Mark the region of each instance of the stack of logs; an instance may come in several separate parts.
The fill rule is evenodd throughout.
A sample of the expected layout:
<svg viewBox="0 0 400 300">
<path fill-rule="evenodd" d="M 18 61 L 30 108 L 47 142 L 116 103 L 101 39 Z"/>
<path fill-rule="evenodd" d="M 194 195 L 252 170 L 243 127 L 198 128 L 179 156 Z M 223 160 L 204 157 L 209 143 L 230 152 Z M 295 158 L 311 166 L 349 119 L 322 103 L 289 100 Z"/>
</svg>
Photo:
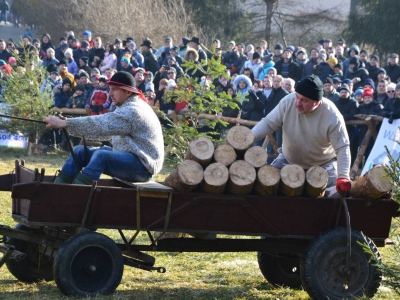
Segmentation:
<svg viewBox="0 0 400 300">
<path fill-rule="evenodd" d="M 190 142 L 185 159 L 165 180 L 164 185 L 168 186 L 179 192 L 190 192 L 196 189 L 206 193 L 217 194 L 227 193 L 240 195 L 252 193 L 265 196 L 271 196 L 279 194 L 284 196 L 297 197 L 304 195 L 312 197 L 323 197 L 329 178 L 327 171 L 319 166 L 313 166 L 305 172 L 303 168 L 297 165 L 286 165 L 280 170 L 273 166 L 266 165 L 268 154 L 262 147 L 254 146 L 254 136 L 251 130 L 244 126 L 234 126 L 228 132 L 225 144 L 219 146 L 215 149 L 213 144 L 208 138 L 200 137 Z M 371 179 L 377 187 L 368 191 L 369 196 L 364 195 L 366 190 L 365 184 L 371 187 L 371 180 L 366 181 L 362 176 L 359 184 L 355 181 L 351 196 L 376 199 L 391 190 L 391 186 L 388 180 L 381 180 L 382 167 L 376 167 L 377 171 L 373 171 L 378 179 Z"/>
</svg>

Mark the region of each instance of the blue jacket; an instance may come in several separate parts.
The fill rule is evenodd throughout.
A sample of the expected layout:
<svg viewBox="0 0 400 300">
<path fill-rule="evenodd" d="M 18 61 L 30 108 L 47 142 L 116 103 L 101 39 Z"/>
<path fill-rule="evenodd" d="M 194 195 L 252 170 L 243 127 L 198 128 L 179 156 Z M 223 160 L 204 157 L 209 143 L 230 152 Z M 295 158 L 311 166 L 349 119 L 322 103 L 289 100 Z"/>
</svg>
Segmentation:
<svg viewBox="0 0 400 300">
<path fill-rule="evenodd" d="M 225 68 L 231 69 L 233 65 L 234 65 L 237 63 L 238 57 L 238 53 L 235 51 L 226 51 L 223 57 L 222 63 L 227 67 Z"/>
<path fill-rule="evenodd" d="M 63 108 L 67 105 L 70 95 L 69 95 L 62 90 L 62 87 L 57 87 L 54 94 L 54 105 L 59 108 Z"/>
<path fill-rule="evenodd" d="M 252 82 L 251 82 L 250 78 L 244 75 L 240 75 L 235 78 L 234 83 L 235 86 L 237 91 L 238 97 L 240 100 L 240 102 L 243 102 L 244 98 L 243 95 L 247 94 L 252 86 Z M 243 80 L 245 81 L 247 85 L 245 89 L 241 90 L 238 85 L 241 80 Z"/>
<path fill-rule="evenodd" d="M 264 65 L 263 64 L 262 70 L 259 74 L 258 79 L 262 81 L 263 79 L 267 74 L 269 69 L 275 66 L 275 64 L 271 59 L 271 61 Z"/>
<path fill-rule="evenodd" d="M 343 64 L 343 78 L 347 78 L 347 73 L 349 68 L 351 56 L 350 58 L 350 52 L 351 50 L 355 50 L 357 56 L 358 55 L 360 51 L 358 46 L 356 45 L 352 45 L 349 50 L 348 52 L 349 56 L 349 58 L 344 61 Z"/>
</svg>

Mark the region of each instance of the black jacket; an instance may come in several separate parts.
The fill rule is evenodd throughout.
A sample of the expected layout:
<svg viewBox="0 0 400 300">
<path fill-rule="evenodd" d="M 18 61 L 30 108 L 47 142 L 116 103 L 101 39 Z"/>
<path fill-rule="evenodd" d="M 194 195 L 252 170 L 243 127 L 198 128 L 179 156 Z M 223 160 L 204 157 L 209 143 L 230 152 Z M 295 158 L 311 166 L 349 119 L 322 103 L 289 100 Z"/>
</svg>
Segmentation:
<svg viewBox="0 0 400 300">
<path fill-rule="evenodd" d="M 367 70 L 364 68 L 358 68 L 351 72 L 350 73 L 350 69 L 348 70 L 346 79 L 347 78 L 351 80 L 357 77 L 361 78 L 361 81 L 358 82 L 353 85 L 353 91 L 355 91 L 359 88 L 364 86 L 364 81 L 369 78 L 369 74 Z"/>
<path fill-rule="evenodd" d="M 280 87 L 277 89 L 273 88 L 267 100 L 265 115 L 267 115 L 278 105 L 282 98 L 283 98 L 288 95 L 288 92 L 281 87 Z"/>
<path fill-rule="evenodd" d="M 288 72 L 289 70 L 289 77 L 294 80 L 296 84 L 301 78 L 301 67 L 295 62 L 291 59 L 289 61 Z M 275 67 L 276 71 L 277 69 L 277 74 L 281 75 L 282 67 L 284 61 L 283 59 L 276 62 Z"/>
<path fill-rule="evenodd" d="M 89 55 L 89 51 L 84 51 L 80 49 L 75 49 L 77 50 L 73 50 L 73 56 L 74 60 L 79 67 L 79 59 L 84 56 L 88 57 Z M 88 73 L 89 75 L 91 74 L 89 73 Z"/>
<path fill-rule="evenodd" d="M 331 93 L 327 95 L 325 94 L 322 96 L 334 102 L 335 101 L 339 100 L 340 97 L 338 92 L 334 89 L 333 89 Z"/>
<path fill-rule="evenodd" d="M 156 57 L 152 51 L 150 49 L 150 51 L 142 53 L 142 54 L 144 58 L 145 69 L 146 71 L 150 71 L 154 74 L 157 72 L 158 68 L 157 58 Z"/>
<path fill-rule="evenodd" d="M 302 70 L 302 78 L 307 77 L 305 76 L 309 76 L 313 74 L 314 74 L 314 66 L 318 64 L 318 62 L 316 58 L 315 60 L 311 58 L 304 66 Z"/>
<path fill-rule="evenodd" d="M 10 52 L 6 49 L 2 51 L 0 51 L 0 59 L 6 61 L 4 62 L 8 63 L 8 59 L 12 56 Z"/>
<path fill-rule="evenodd" d="M 369 73 L 369 78 L 371 78 L 375 83 L 378 79 L 377 77 L 378 73 L 378 70 L 381 68 L 377 67 L 372 67 L 370 64 L 369 67 L 368 66 L 367 70 Z"/>
<path fill-rule="evenodd" d="M 334 101 L 334 103 L 338 109 L 341 113 L 345 121 L 355 119 L 354 115 L 358 113 L 358 103 L 356 100 L 352 99 L 350 97 L 346 99 L 339 98 L 338 100 Z"/>
<path fill-rule="evenodd" d="M 391 81 L 395 83 L 400 82 L 400 65 L 397 64 L 393 66 L 389 65 L 385 66 L 384 69 L 385 69 L 388 76 L 390 77 Z"/>
<path fill-rule="evenodd" d="M 267 102 L 267 100 L 263 92 L 260 90 L 256 92 L 250 90 L 248 95 L 246 97 L 242 104 L 242 111 L 241 118 L 246 120 L 259 121 L 265 116 L 264 112 Z"/>
<path fill-rule="evenodd" d="M 244 55 L 239 55 L 237 61 L 236 59 L 236 63 L 232 64 L 234 65 L 236 69 L 234 73 L 238 73 L 239 75 L 239 73 L 246 61 L 248 61 L 248 57 L 247 56 L 243 54 Z"/>
<path fill-rule="evenodd" d="M 384 112 L 386 117 L 389 117 L 389 113 L 393 113 L 395 115 L 394 118 L 395 119 L 396 119 L 400 118 L 400 98 L 395 97 L 393 98 L 388 99 L 384 107 Z"/>
<path fill-rule="evenodd" d="M 101 48 L 92 48 L 89 52 L 89 67 L 92 68 L 99 68 L 101 61 L 104 60 L 105 50 L 102 46 Z M 96 61 L 95 64 L 97 65 L 93 66 L 92 64 L 94 61 L 94 56 L 98 56 L 100 59 L 100 61 Z"/>
</svg>

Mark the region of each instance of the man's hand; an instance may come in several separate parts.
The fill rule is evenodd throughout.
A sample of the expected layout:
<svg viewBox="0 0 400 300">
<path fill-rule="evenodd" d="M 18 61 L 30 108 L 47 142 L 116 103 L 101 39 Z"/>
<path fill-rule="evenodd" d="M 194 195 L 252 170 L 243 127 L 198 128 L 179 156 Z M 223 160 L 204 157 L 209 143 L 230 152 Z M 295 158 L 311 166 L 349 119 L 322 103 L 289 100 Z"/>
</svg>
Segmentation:
<svg viewBox="0 0 400 300">
<path fill-rule="evenodd" d="M 339 194 L 346 194 L 350 191 L 351 187 L 351 181 L 349 179 L 345 178 L 338 178 L 337 180 L 336 189 Z"/>
<path fill-rule="evenodd" d="M 46 128 L 56 128 L 58 129 L 67 128 L 66 121 L 66 117 L 59 115 L 58 117 L 56 116 L 47 116 L 44 120 L 47 124 L 46 123 Z"/>
</svg>

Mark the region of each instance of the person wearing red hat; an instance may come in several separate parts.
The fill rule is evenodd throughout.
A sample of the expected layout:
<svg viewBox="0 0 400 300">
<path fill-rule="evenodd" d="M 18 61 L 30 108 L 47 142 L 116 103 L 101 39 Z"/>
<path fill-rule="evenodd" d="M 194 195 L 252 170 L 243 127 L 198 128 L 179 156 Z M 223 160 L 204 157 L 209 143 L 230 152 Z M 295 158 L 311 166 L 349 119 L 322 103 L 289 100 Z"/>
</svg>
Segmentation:
<svg viewBox="0 0 400 300">
<path fill-rule="evenodd" d="M 49 116 L 44 119 L 47 128 L 67 128 L 71 135 L 97 137 L 103 140 L 107 137 L 111 137 L 113 147 L 88 147 L 88 154 L 89 158 L 87 162 L 84 146 L 73 147 L 78 166 L 75 165 L 74 159 L 70 155 L 56 178 L 55 183 L 91 184 L 93 180 L 98 180 L 102 173 L 131 182 L 145 182 L 150 180 L 152 176 L 161 170 L 164 158 L 164 144 L 161 126 L 157 116 L 149 105 L 140 98 L 144 96 L 136 87 L 135 79 L 129 72 L 116 72 L 106 84 L 110 87 L 110 95 L 117 108 L 112 112 L 101 115 L 73 118 L 66 118 L 62 116 Z"/>
<path fill-rule="evenodd" d="M 351 183 L 349 179 L 350 165 L 350 156 L 349 141 L 343 117 L 332 101 L 323 97 L 323 84 L 317 76 L 309 76 L 302 79 L 297 85 L 294 92 L 283 98 L 275 108 L 252 129 L 256 142 L 282 126 L 283 136 L 282 151 L 272 164 L 279 169 L 288 164 L 297 164 L 305 170 L 317 165 L 325 168 L 329 175 L 325 196 L 332 197 L 335 193 L 335 183 L 337 192 L 345 194 L 351 189 Z"/>
</svg>

